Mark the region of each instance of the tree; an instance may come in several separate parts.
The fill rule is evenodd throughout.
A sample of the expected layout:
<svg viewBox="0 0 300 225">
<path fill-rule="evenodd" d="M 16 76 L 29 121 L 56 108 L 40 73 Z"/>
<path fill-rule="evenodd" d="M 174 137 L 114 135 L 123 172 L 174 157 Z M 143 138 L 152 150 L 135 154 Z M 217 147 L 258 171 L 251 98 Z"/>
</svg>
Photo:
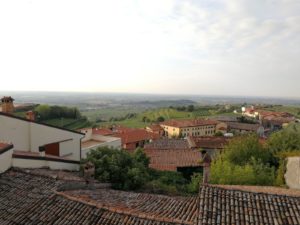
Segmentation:
<svg viewBox="0 0 300 225">
<path fill-rule="evenodd" d="M 147 167 L 149 162 L 146 156 L 140 148 L 134 154 L 130 154 L 123 150 L 113 149 L 106 147 L 101 147 L 88 153 L 86 159 L 82 162 L 91 161 L 95 166 L 95 178 L 102 182 L 107 182 L 112 183 L 112 186 L 117 189 L 131 190 L 139 188 L 149 179 L 148 169 Z"/>
<path fill-rule="evenodd" d="M 155 120 L 158 122 L 164 122 L 165 120 L 166 119 L 162 116 L 160 116 Z"/>
<path fill-rule="evenodd" d="M 271 166 L 270 162 L 272 162 L 273 158 L 269 151 L 260 144 L 257 137 L 253 135 L 249 135 L 251 136 L 240 137 L 231 141 L 224 149 L 224 153 L 218 155 L 211 165 L 211 180 L 213 183 L 224 184 L 257 185 L 273 185 L 275 180 L 275 167 Z"/>
<path fill-rule="evenodd" d="M 272 134 L 269 138 L 267 142 L 267 146 L 270 151 L 275 154 L 280 152 L 283 151 L 300 150 L 300 131 L 295 128 L 291 126 L 291 127 L 285 129 L 278 132 Z"/>
<path fill-rule="evenodd" d="M 194 105 L 190 105 L 187 107 L 187 111 L 192 112 L 193 112 L 195 108 L 194 109 Z"/>
<path fill-rule="evenodd" d="M 269 151 L 266 150 L 259 141 L 258 137 L 255 135 L 247 135 L 249 136 L 244 136 L 236 138 L 229 142 L 229 143 L 224 149 L 224 153 L 221 158 L 223 158 L 231 163 L 238 165 L 244 165 L 250 162 L 251 158 L 262 161 L 262 163 L 268 163 L 272 160 L 272 156 Z"/>
</svg>

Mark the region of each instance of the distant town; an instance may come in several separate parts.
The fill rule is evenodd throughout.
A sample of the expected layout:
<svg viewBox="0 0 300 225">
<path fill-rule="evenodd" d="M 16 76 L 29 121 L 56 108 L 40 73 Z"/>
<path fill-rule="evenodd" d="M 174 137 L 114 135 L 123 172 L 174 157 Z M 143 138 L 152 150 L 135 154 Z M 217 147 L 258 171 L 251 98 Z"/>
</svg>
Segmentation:
<svg viewBox="0 0 300 225">
<path fill-rule="evenodd" d="M 53 105 L 44 103 L 20 102 L 12 96 L 3 96 L 1 100 L 0 123 L 0 200 L 7 206 L 12 193 L 3 198 L 1 193 L 10 187 L 20 189 L 28 198 L 20 199 L 22 207 L 30 207 L 25 201 L 35 202 L 30 196 L 35 194 L 38 198 L 50 200 L 51 190 L 55 189 L 56 203 L 50 206 L 40 206 L 54 211 L 55 204 L 67 204 L 63 210 L 69 215 L 77 203 L 82 207 L 92 207 L 88 210 L 104 209 L 115 221 L 117 214 L 123 222 L 115 224 L 136 224 L 124 221 L 141 221 L 137 224 L 226 224 L 219 221 L 225 221 L 230 224 L 300 224 L 300 199 L 300 151 L 300 107 L 264 103 L 252 104 L 243 103 L 204 105 L 181 100 L 182 105 L 175 101 L 170 101 L 171 105 L 128 111 L 120 116 L 101 117 L 101 109 L 97 109 L 96 116 L 91 114 L 94 110 L 81 110 L 74 106 Z M 2 213 L 0 208 L 0 219 L 16 215 L 12 212 Z M 240 198 L 244 199 L 244 206 L 234 202 Z M 103 221 L 104 216 L 97 214 L 95 220 Z M 29 224 L 35 224 L 38 220 L 28 218 Z M 21 188 L 28 180 L 31 188 Z M 17 217 L 7 224 L 19 223 Z M 33 209 L 32 218 L 40 209 Z M 45 222 L 51 224 L 50 216 Z M 235 209 L 240 212 L 234 217 Z M 256 212 L 258 206 L 261 212 Z M 218 216 L 214 214 L 217 209 Z M 216 221 L 208 223 L 204 221 Z"/>
</svg>

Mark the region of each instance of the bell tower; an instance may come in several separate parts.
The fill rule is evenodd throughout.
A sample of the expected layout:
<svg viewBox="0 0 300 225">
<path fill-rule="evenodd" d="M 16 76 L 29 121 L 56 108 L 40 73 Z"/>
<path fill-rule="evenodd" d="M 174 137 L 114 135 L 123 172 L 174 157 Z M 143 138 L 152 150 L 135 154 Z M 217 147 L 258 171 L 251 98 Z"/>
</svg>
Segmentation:
<svg viewBox="0 0 300 225">
<path fill-rule="evenodd" d="M 2 105 L 2 111 L 3 113 L 12 114 L 14 111 L 14 105 L 13 103 L 14 99 L 10 96 L 5 96 L 1 99 Z"/>
</svg>

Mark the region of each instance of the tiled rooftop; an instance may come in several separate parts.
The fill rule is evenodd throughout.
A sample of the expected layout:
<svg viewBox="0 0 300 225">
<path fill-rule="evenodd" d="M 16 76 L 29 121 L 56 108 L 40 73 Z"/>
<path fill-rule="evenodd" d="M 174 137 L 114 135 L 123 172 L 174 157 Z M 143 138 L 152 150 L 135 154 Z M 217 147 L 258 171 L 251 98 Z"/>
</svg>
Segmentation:
<svg viewBox="0 0 300 225">
<path fill-rule="evenodd" d="M 159 150 L 174 149 L 187 149 L 189 148 L 187 140 L 181 139 L 173 139 L 165 138 L 163 139 L 159 139 L 155 140 L 150 143 L 146 145 L 145 145 L 144 149 L 155 149 Z"/>
<path fill-rule="evenodd" d="M 255 224 L 260 225 L 296 225 L 300 224 L 300 198 L 266 194 L 239 191 L 207 186 L 200 189 L 199 198 L 199 210 L 198 225 L 240 224 L 249 225 Z"/>
<path fill-rule="evenodd" d="M 228 143 L 229 139 L 230 138 L 222 137 L 203 137 L 197 136 L 199 137 L 189 136 L 188 139 L 190 146 L 190 147 L 194 148 L 213 149 L 223 149 L 226 144 Z"/>
<path fill-rule="evenodd" d="M 6 143 L 2 142 L 0 142 L 0 153 L 3 151 L 5 151 L 14 147 L 12 146 L 14 145 Z"/>
<path fill-rule="evenodd" d="M 44 224 L 67 225 L 71 224 L 102 225 L 178 225 L 239 225 L 300 225 L 300 198 L 283 195 L 279 195 L 242 191 L 209 186 L 202 186 L 199 191 L 199 197 L 173 197 L 150 194 L 126 192 L 107 189 L 58 191 L 60 186 L 69 182 L 65 178 L 76 175 L 69 174 L 65 172 L 63 176 L 56 176 L 56 171 L 38 170 L 18 170 L 14 169 L 0 175 L 0 225 L 7 225 Z"/>
<path fill-rule="evenodd" d="M 251 131 L 256 132 L 260 126 L 260 124 L 251 124 L 236 122 L 228 122 L 227 125 L 228 123 L 228 128 L 231 129 L 236 129 L 240 130 Z"/>
<path fill-rule="evenodd" d="M 199 119 L 193 120 L 189 119 L 191 120 L 171 120 L 163 122 L 160 124 L 162 125 L 174 127 L 180 127 L 178 128 L 188 127 L 203 126 L 210 125 L 214 125 L 218 124 L 218 122 L 213 120 L 209 120 Z"/>
<path fill-rule="evenodd" d="M 133 130 L 128 130 L 120 132 L 121 133 L 114 134 L 115 137 L 117 137 L 121 138 L 122 144 L 125 144 L 137 142 L 146 140 L 150 140 L 157 137 L 156 136 L 156 135 L 143 129 L 131 129 Z"/>
<path fill-rule="evenodd" d="M 184 149 L 160 150 L 156 149 L 145 149 L 145 151 L 146 155 L 150 158 L 150 162 L 149 167 L 159 170 L 175 171 L 178 169 L 176 168 L 185 167 L 196 167 L 200 166 L 201 153 L 198 150 Z"/>
</svg>

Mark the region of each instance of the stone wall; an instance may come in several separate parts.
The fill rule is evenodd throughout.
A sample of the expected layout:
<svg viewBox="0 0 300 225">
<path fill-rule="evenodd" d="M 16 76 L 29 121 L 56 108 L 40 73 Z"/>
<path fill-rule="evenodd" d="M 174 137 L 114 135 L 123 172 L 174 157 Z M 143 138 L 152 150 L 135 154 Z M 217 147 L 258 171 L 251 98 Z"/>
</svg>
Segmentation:
<svg viewBox="0 0 300 225">
<path fill-rule="evenodd" d="M 296 189 L 300 189 L 300 157 L 288 157 L 287 160 L 286 170 L 285 179 L 287 186 L 290 188 Z"/>
</svg>

